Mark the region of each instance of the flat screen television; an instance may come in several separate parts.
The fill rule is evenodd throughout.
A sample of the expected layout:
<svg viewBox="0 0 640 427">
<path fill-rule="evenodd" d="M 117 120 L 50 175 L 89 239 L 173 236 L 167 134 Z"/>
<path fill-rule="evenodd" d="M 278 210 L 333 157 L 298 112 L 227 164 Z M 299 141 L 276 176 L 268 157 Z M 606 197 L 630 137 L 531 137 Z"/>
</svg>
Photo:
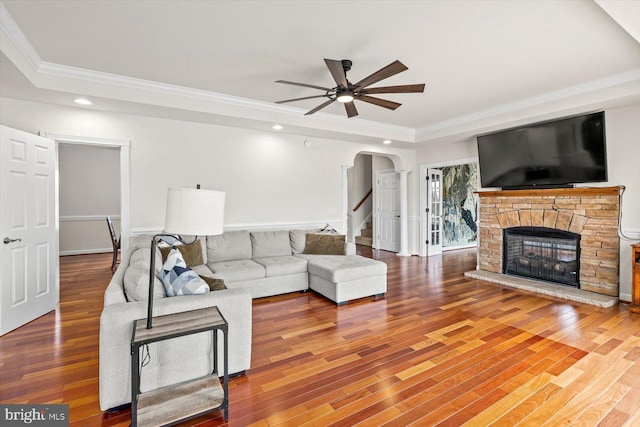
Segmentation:
<svg viewBox="0 0 640 427">
<path fill-rule="evenodd" d="M 601 182 L 607 181 L 607 170 L 604 111 L 523 126 L 477 137 L 479 161 L 479 169 L 482 187 L 521 188 L 568 187 L 576 183 Z"/>
</svg>

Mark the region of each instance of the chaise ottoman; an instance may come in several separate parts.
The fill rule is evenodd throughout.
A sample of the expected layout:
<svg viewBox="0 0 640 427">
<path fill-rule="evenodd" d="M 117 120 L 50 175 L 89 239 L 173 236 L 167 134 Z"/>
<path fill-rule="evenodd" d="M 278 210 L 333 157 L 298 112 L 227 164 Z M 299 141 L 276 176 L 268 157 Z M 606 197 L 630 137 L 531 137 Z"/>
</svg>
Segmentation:
<svg viewBox="0 0 640 427">
<path fill-rule="evenodd" d="M 302 255 L 296 255 L 308 261 L 309 283 L 309 288 L 333 301 L 338 305 L 342 305 L 349 301 L 369 296 L 383 296 L 388 288 L 386 279 L 387 267 L 383 262 L 356 255 Z"/>
</svg>

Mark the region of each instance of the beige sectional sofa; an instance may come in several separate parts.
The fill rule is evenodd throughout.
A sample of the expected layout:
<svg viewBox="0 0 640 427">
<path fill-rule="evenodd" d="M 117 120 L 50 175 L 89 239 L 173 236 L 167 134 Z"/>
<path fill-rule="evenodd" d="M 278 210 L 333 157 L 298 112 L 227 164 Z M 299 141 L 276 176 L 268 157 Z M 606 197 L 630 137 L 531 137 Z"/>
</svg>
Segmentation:
<svg viewBox="0 0 640 427">
<path fill-rule="evenodd" d="M 217 306 L 229 325 L 229 374 L 240 373 L 251 367 L 252 299 L 291 292 L 312 290 L 340 305 L 352 300 L 374 295 L 381 296 L 386 293 L 386 264 L 356 255 L 354 245 L 345 244 L 344 255 L 306 254 L 306 236 L 311 230 L 281 230 L 260 232 L 234 231 L 200 239 L 204 264 L 192 267 L 199 275 L 223 279 L 227 289 L 215 291 L 202 295 L 166 297 L 162 283 L 156 278 L 154 289 L 154 316 L 207 307 Z M 130 403 L 130 344 L 133 320 L 146 318 L 151 236 L 139 236 L 122 257 L 121 263 L 106 290 L 100 324 L 100 408 L 104 410 Z M 141 392 L 206 375 L 212 371 L 212 340 L 210 334 L 202 333 L 156 343 L 149 346 L 149 363 L 142 369 Z M 156 277 L 161 267 L 161 256 L 156 254 Z"/>
</svg>

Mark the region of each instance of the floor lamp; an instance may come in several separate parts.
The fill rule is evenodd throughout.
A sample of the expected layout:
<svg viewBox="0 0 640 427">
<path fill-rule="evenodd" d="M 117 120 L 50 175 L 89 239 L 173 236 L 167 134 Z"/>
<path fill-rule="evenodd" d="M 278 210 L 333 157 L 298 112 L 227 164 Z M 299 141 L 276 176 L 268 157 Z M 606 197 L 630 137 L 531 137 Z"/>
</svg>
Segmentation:
<svg viewBox="0 0 640 427">
<path fill-rule="evenodd" d="M 152 329 L 152 316 L 155 275 L 155 260 L 157 244 L 162 240 L 172 245 L 177 241 L 187 244 L 196 243 L 197 236 L 218 235 L 223 233 L 225 197 L 225 192 L 197 189 L 182 189 L 168 189 L 164 232 L 153 236 L 151 244 L 147 323 L 147 329 Z M 194 241 L 186 243 L 180 235 L 194 235 Z"/>
</svg>

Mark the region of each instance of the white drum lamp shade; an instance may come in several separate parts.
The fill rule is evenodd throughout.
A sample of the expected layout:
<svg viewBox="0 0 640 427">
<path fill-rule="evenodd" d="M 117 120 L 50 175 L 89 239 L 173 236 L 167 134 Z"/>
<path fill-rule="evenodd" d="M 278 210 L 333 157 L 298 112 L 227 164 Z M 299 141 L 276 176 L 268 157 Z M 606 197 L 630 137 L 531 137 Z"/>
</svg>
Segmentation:
<svg viewBox="0 0 640 427">
<path fill-rule="evenodd" d="M 171 234 L 199 236 L 218 235 L 223 234 L 225 197 L 225 192 L 210 190 L 184 188 L 180 189 L 168 189 L 165 225 L 165 233 Z"/>
</svg>

